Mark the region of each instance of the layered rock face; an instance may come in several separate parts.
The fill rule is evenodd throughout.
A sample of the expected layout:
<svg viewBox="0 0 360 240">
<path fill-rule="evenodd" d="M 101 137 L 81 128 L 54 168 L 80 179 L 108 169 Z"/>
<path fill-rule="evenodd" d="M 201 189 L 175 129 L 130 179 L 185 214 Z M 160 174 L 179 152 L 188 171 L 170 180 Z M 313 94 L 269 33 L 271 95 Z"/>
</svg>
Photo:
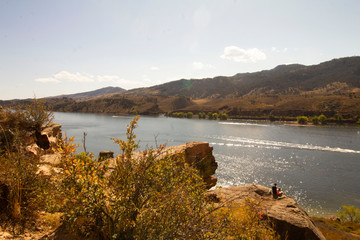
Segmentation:
<svg viewBox="0 0 360 240">
<path fill-rule="evenodd" d="M 313 240 L 326 240 L 322 233 L 315 226 L 305 211 L 298 205 L 294 199 L 285 195 L 282 196 L 275 200 L 270 193 L 270 189 L 259 185 L 246 185 L 244 186 L 239 186 L 216 189 L 207 193 L 211 196 L 211 198 L 221 203 L 228 202 L 241 203 L 244 199 L 249 198 L 255 199 L 262 203 L 262 212 L 264 212 L 266 217 L 270 220 L 274 229 L 281 237 L 281 239 L 302 240 L 306 239 Z"/>
<path fill-rule="evenodd" d="M 213 149 L 207 142 L 191 142 L 182 145 L 167 147 L 162 150 L 162 154 L 166 154 L 175 155 L 183 153 L 186 163 L 198 170 L 200 175 L 203 179 L 207 190 L 216 185 L 217 181 L 217 178 L 213 176 L 217 168 L 217 163 L 212 153 Z M 115 159 L 111 158 L 113 152 L 106 151 L 99 153 L 99 157 L 101 157 L 104 159 L 110 158 L 110 166 L 115 164 Z M 132 156 L 134 159 L 139 158 L 143 156 L 143 152 L 135 152 Z"/>
<path fill-rule="evenodd" d="M 217 178 L 213 176 L 215 173 L 218 165 L 212 153 L 213 147 L 209 147 L 209 143 L 205 142 L 192 142 L 181 145 L 166 148 L 165 150 L 171 153 L 175 154 L 179 153 L 184 152 L 185 156 L 185 161 L 191 166 L 192 166 L 198 170 L 205 183 L 207 189 L 209 189 L 214 186 L 215 186 L 217 182 Z"/>
</svg>

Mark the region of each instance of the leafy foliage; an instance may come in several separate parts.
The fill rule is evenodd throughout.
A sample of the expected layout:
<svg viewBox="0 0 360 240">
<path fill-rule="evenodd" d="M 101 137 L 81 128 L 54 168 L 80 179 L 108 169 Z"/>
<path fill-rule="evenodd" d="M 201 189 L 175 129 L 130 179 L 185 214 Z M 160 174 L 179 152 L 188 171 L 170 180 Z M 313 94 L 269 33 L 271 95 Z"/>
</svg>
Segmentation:
<svg viewBox="0 0 360 240">
<path fill-rule="evenodd" d="M 339 219 L 343 222 L 348 221 L 356 223 L 360 223 L 360 209 L 356 208 L 355 207 L 351 205 L 352 206 L 343 205 L 342 208 L 344 210 L 339 211 L 338 214 Z"/>
<path fill-rule="evenodd" d="M 327 122 L 327 117 L 323 114 L 322 114 L 318 116 L 319 122 L 323 125 L 325 125 Z"/>
<path fill-rule="evenodd" d="M 23 110 L 19 108 L 13 109 L 0 109 L 0 182 L 3 194 L 1 201 L 0 222 L 1 226 L 11 226 L 15 234 L 16 226 L 20 227 L 20 233 L 35 220 L 37 213 L 41 208 L 41 193 L 44 186 L 44 180 L 41 175 L 37 173 L 39 161 L 39 156 L 30 155 L 26 150 L 26 136 L 29 137 L 37 131 L 40 131 L 43 124 L 51 121 L 52 113 L 47 111 L 43 103 L 38 102 L 34 100 L 33 104 L 28 106 Z"/>
<path fill-rule="evenodd" d="M 307 124 L 308 122 L 308 118 L 305 116 L 298 116 L 297 118 L 297 122 L 300 124 Z"/>
</svg>

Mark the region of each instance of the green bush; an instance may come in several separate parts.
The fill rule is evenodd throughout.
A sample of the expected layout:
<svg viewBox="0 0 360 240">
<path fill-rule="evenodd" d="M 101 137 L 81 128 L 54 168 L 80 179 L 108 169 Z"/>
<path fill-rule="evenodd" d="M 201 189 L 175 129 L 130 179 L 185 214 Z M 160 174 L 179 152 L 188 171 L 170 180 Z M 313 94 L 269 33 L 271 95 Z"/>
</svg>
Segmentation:
<svg viewBox="0 0 360 240">
<path fill-rule="evenodd" d="M 336 121 L 338 124 L 342 124 L 344 119 L 342 115 L 340 114 L 336 114 L 334 117 Z"/>
<path fill-rule="evenodd" d="M 353 207 L 355 206 L 350 206 L 344 205 L 342 207 L 343 210 L 339 211 L 338 214 L 338 218 L 343 222 L 350 221 L 348 222 L 360 223 L 360 209 Z"/>
<path fill-rule="evenodd" d="M 311 118 L 311 122 L 315 125 L 318 125 L 319 123 L 319 117 L 318 116 L 314 116 Z"/>
<path fill-rule="evenodd" d="M 201 112 L 198 114 L 198 118 L 201 119 L 205 119 L 206 118 L 206 114 L 203 112 Z"/>
<path fill-rule="evenodd" d="M 192 112 L 188 112 L 186 115 L 187 118 L 191 119 L 193 117 L 193 113 Z"/>
<path fill-rule="evenodd" d="M 219 116 L 220 120 L 227 120 L 228 119 L 228 115 L 225 113 L 221 113 Z"/>
<path fill-rule="evenodd" d="M 320 114 L 322 115 L 318 116 L 319 120 L 319 122 L 323 125 L 325 125 L 327 122 L 327 118 L 324 114 Z"/>
<path fill-rule="evenodd" d="M 297 118 L 297 122 L 300 124 L 307 124 L 308 122 L 308 118 L 305 116 L 298 116 Z"/>
</svg>

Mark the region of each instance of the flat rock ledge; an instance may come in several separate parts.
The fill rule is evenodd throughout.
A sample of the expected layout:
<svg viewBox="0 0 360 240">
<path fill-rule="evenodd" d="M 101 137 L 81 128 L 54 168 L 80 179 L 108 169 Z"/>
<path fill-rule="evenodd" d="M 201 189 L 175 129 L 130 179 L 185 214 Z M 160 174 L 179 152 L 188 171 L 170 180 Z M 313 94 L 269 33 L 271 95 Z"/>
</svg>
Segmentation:
<svg viewBox="0 0 360 240">
<path fill-rule="evenodd" d="M 215 199 L 221 203 L 228 202 L 241 203 L 247 198 L 257 199 L 262 204 L 262 211 L 270 221 L 275 231 L 280 235 L 281 239 L 302 240 L 327 240 L 320 231 L 314 224 L 306 212 L 298 205 L 294 199 L 288 196 L 284 195 L 275 200 L 270 193 L 270 189 L 262 186 L 253 184 L 254 185 L 235 186 L 233 187 L 219 188 L 208 192 L 212 199 Z"/>
</svg>

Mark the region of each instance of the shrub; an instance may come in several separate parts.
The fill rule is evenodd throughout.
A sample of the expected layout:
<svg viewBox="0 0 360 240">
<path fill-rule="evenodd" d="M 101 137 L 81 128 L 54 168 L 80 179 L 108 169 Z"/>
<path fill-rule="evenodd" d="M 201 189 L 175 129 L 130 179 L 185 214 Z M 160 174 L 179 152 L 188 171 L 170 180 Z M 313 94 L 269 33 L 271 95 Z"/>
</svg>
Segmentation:
<svg viewBox="0 0 360 240">
<path fill-rule="evenodd" d="M 24 113 L 26 118 L 28 122 L 30 122 L 33 127 L 35 131 L 40 132 L 42 126 L 49 123 L 53 121 L 54 117 L 52 111 L 48 111 L 48 110 L 45 104 L 44 100 L 39 100 L 35 98 L 34 99 L 32 103 L 32 104 L 25 107 L 25 111 Z"/>
<path fill-rule="evenodd" d="M 314 116 L 311 118 L 311 122 L 315 125 L 318 125 L 319 123 L 319 117 L 318 116 Z"/>
<path fill-rule="evenodd" d="M 211 112 L 209 112 L 206 114 L 208 119 L 211 120 L 213 119 L 213 113 Z"/>
<path fill-rule="evenodd" d="M 219 116 L 220 120 L 227 120 L 228 119 L 228 115 L 225 113 L 221 113 Z"/>
<path fill-rule="evenodd" d="M 193 113 L 192 112 L 188 112 L 186 115 L 187 118 L 191 119 L 193 117 Z"/>
<path fill-rule="evenodd" d="M 327 121 L 327 117 L 325 115 L 321 114 L 319 117 L 318 115 L 319 121 L 322 125 L 325 125 Z"/>
<path fill-rule="evenodd" d="M 26 139 L 24 136 L 29 136 L 40 131 L 42 124 L 52 121 L 52 113 L 46 111 L 44 105 L 35 99 L 32 105 L 27 106 L 24 111 L 19 108 L 0 110 L 0 181 L 2 190 L 6 191 L 6 197 L 1 204 L 0 211 L 0 223 L 3 227 L 12 226 L 13 234 L 18 226 L 21 233 L 27 227 L 31 226 L 36 218 L 38 211 L 43 208 L 40 203 L 41 197 L 41 193 L 44 187 L 45 182 L 41 175 L 37 173 L 39 161 L 39 156 L 30 155 L 26 150 Z"/>
<path fill-rule="evenodd" d="M 339 219 L 343 222 L 348 221 L 356 223 L 360 223 L 360 209 L 353 207 L 355 206 L 350 206 L 344 205 L 342 207 L 343 210 L 339 211 L 338 214 Z"/>
<path fill-rule="evenodd" d="M 276 120 L 276 117 L 274 115 L 270 114 L 269 116 L 269 120 L 272 122 Z"/>
<path fill-rule="evenodd" d="M 342 124 L 344 119 L 342 115 L 341 114 L 337 114 L 334 116 L 337 123 Z"/>
<path fill-rule="evenodd" d="M 308 122 L 308 118 L 305 116 L 298 116 L 297 118 L 297 122 L 300 124 L 307 124 Z"/>
<path fill-rule="evenodd" d="M 198 118 L 201 119 L 205 119 L 206 118 L 206 114 L 203 112 L 201 112 L 198 114 Z"/>
<path fill-rule="evenodd" d="M 261 203 L 255 200 L 250 198 L 246 198 L 244 202 L 238 205 L 232 204 L 222 209 L 225 213 L 227 217 L 228 223 L 225 229 L 227 236 L 233 236 L 233 239 L 268 239 L 266 240 L 274 239 L 278 239 L 278 236 L 274 230 L 270 226 L 269 222 L 263 216 L 264 213 L 261 210 Z"/>
</svg>

